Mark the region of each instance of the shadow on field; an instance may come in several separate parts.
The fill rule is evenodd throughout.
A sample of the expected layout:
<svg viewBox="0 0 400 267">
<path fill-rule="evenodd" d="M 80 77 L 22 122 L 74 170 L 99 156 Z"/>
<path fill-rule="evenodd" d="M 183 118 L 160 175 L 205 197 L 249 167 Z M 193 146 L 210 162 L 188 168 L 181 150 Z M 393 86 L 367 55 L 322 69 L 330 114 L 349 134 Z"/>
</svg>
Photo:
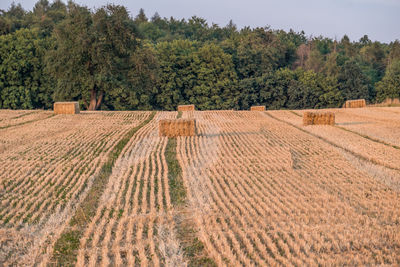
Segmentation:
<svg viewBox="0 0 400 267">
<path fill-rule="evenodd" d="M 197 136 L 207 137 L 211 137 L 228 136 L 236 136 L 253 135 L 262 133 L 262 131 L 252 131 L 250 132 L 231 132 L 213 133 L 207 134 L 203 133 L 199 133 Z"/>
<path fill-rule="evenodd" d="M 346 125 L 354 125 L 369 124 L 373 124 L 373 122 L 345 122 L 341 123 L 337 123 L 335 124 L 340 126 L 341 125 L 345 126 Z"/>
</svg>

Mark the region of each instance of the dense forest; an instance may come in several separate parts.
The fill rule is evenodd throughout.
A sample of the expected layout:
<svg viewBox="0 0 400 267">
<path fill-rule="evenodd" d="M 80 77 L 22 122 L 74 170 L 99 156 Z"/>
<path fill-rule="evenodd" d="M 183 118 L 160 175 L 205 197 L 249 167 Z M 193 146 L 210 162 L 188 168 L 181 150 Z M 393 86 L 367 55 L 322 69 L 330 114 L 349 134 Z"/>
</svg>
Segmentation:
<svg viewBox="0 0 400 267">
<path fill-rule="evenodd" d="M 245 27 L 239 30 L 232 21 L 224 27 L 209 23 L 204 19 L 194 16 L 189 19 L 163 18 L 156 13 L 149 19 L 142 9 L 135 15 L 130 15 L 124 6 L 109 5 L 93 10 L 73 2 L 39 0 L 31 11 L 26 11 L 18 4 L 12 4 L 7 11 L 0 9 L 0 108 L 23 109 L 51 108 L 54 101 L 79 101 L 82 108 L 90 110 L 135 110 L 149 109 L 172 110 L 179 104 L 195 104 L 197 109 L 247 109 L 252 105 L 266 105 L 267 109 L 340 107 L 345 100 L 363 98 L 372 103 L 400 97 L 400 43 L 397 39 L 389 44 L 370 41 L 367 34 L 358 41 L 350 41 L 346 34 L 340 41 L 322 37 L 307 37 L 304 32 L 299 32 Z"/>
</svg>

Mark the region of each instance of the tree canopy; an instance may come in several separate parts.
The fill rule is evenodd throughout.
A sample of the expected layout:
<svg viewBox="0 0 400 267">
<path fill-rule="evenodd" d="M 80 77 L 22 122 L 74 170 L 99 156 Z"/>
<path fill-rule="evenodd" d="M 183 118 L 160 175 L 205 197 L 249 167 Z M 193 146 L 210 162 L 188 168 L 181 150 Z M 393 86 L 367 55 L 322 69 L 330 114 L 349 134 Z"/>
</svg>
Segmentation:
<svg viewBox="0 0 400 267">
<path fill-rule="evenodd" d="M 277 30 L 266 27 L 238 29 L 233 21 L 222 27 L 197 16 L 188 19 L 164 18 L 157 13 L 151 16 L 147 15 L 143 9 L 137 8 L 137 15 L 131 16 L 124 6 L 110 4 L 93 10 L 73 2 L 39 0 L 31 11 L 24 10 L 20 4 L 11 4 L 8 10 L 0 11 L 0 108 L 20 109 L 51 108 L 54 101 L 65 100 L 79 101 L 83 109 L 125 110 L 152 109 L 174 110 L 178 104 L 195 104 L 198 109 L 247 109 L 252 105 L 266 105 L 268 109 L 340 107 L 345 100 L 363 98 L 372 103 L 386 99 L 399 97 L 400 79 L 400 42 L 396 40 L 389 44 L 371 41 L 366 34 L 358 41 L 352 41 L 346 35 L 339 41 L 324 37 L 307 37 L 304 32 Z"/>
</svg>

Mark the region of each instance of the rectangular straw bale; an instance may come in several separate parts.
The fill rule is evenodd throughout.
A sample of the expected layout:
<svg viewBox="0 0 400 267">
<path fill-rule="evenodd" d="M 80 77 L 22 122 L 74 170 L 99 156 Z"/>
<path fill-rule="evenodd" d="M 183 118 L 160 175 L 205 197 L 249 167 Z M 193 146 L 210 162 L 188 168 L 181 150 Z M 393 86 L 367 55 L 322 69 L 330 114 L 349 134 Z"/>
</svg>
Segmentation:
<svg viewBox="0 0 400 267">
<path fill-rule="evenodd" d="M 335 123 L 335 114 L 331 112 L 304 112 L 303 117 L 303 125 L 307 126 L 308 125 L 334 125 Z"/>
<path fill-rule="evenodd" d="M 265 111 L 265 106 L 251 106 L 250 110 L 253 111 Z"/>
<path fill-rule="evenodd" d="M 387 105 L 396 105 L 400 104 L 400 99 L 398 98 L 385 98 L 387 99 L 383 102 L 382 103 L 382 104 Z"/>
<path fill-rule="evenodd" d="M 79 104 L 78 102 L 55 102 L 54 105 L 54 113 L 57 114 L 78 114 L 80 113 Z"/>
<path fill-rule="evenodd" d="M 165 119 L 159 121 L 159 136 L 161 137 L 165 136 L 167 137 L 188 136 L 193 136 L 196 134 L 195 123 L 195 119 Z"/>
<path fill-rule="evenodd" d="M 178 105 L 178 111 L 194 111 L 195 109 L 195 105 Z"/>
<path fill-rule="evenodd" d="M 355 100 L 347 100 L 345 103 L 345 108 L 359 108 L 366 107 L 366 103 L 365 99 L 359 99 Z"/>
<path fill-rule="evenodd" d="M 313 116 L 311 112 L 304 112 L 303 115 L 303 125 L 311 125 L 313 120 Z"/>
</svg>

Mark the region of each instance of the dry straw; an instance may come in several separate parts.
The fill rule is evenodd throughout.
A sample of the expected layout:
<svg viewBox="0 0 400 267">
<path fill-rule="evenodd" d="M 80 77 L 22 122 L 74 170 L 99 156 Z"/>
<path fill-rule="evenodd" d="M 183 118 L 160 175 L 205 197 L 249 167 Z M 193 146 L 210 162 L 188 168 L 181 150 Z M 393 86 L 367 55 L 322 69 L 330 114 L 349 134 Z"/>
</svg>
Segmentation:
<svg viewBox="0 0 400 267">
<path fill-rule="evenodd" d="M 303 117 L 303 125 L 335 125 L 335 114 L 331 112 L 304 112 Z"/>
<path fill-rule="evenodd" d="M 195 119 L 165 119 L 159 121 L 159 136 L 164 137 L 164 136 L 168 137 L 189 136 L 193 136 L 196 134 Z"/>
<path fill-rule="evenodd" d="M 359 99 L 355 100 L 347 100 L 344 105 L 345 108 L 359 108 L 366 107 L 366 103 L 365 99 Z"/>
<path fill-rule="evenodd" d="M 178 111 L 193 111 L 195 110 L 195 106 L 193 105 L 178 105 Z"/>
<path fill-rule="evenodd" d="M 265 111 L 265 106 L 251 106 L 250 110 L 253 111 Z"/>
<path fill-rule="evenodd" d="M 400 98 L 388 98 L 381 104 L 390 105 L 399 105 L 400 103 Z"/>
<path fill-rule="evenodd" d="M 57 114 L 78 114 L 80 113 L 79 104 L 78 102 L 55 102 L 54 105 L 54 113 Z"/>
</svg>

